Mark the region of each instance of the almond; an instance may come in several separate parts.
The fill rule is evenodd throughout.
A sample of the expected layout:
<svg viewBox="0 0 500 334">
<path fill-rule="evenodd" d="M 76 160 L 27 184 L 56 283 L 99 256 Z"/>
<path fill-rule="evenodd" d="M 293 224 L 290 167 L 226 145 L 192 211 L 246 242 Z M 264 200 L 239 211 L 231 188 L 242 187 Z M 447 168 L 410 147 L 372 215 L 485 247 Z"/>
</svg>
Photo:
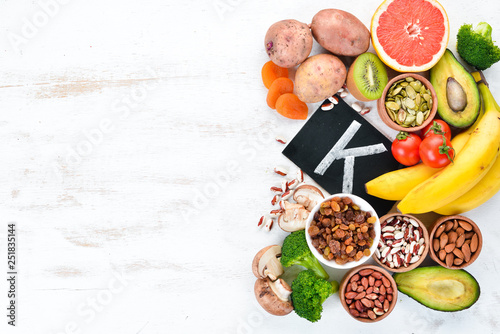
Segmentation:
<svg viewBox="0 0 500 334">
<path fill-rule="evenodd" d="M 458 248 L 455 248 L 453 251 L 453 253 L 457 258 L 464 259 L 464 255 L 462 251 Z"/>
<path fill-rule="evenodd" d="M 451 267 L 453 264 L 454 258 L 454 254 L 452 253 L 448 253 L 446 256 L 445 260 L 446 264 L 447 267 Z"/>
<path fill-rule="evenodd" d="M 446 233 L 442 233 L 444 234 L 441 234 L 440 239 L 440 248 L 443 249 L 448 243 L 448 235 Z"/>
<path fill-rule="evenodd" d="M 458 235 L 455 231 L 450 231 L 448 234 L 448 243 L 455 243 L 457 239 Z"/>
<path fill-rule="evenodd" d="M 470 244 L 470 251 L 473 253 L 477 251 L 478 247 L 479 239 L 478 241 L 478 236 L 476 233 L 472 236 Z"/>
<path fill-rule="evenodd" d="M 433 248 L 435 252 L 438 252 L 439 250 L 439 239 L 434 239 L 433 242 Z"/>
<path fill-rule="evenodd" d="M 447 253 L 451 253 L 455 248 L 455 243 L 451 243 L 447 245 L 446 245 L 444 249 L 446 252 Z"/>
<path fill-rule="evenodd" d="M 446 255 L 447 254 L 445 250 L 443 249 L 440 250 L 438 255 L 440 260 L 443 261 L 445 261 Z"/>
<path fill-rule="evenodd" d="M 435 234 L 435 238 L 439 238 L 442 233 L 444 232 L 445 228 L 445 224 L 441 224 L 436 230 Z"/>
<path fill-rule="evenodd" d="M 459 235 L 459 236 L 456 241 L 456 247 L 461 248 L 464 243 L 465 239 L 465 235 L 463 234 Z"/>
<path fill-rule="evenodd" d="M 471 253 L 469 245 L 466 243 L 462 246 L 461 251 L 463 252 L 464 256 L 464 258 L 465 262 L 469 262 L 471 257 Z"/>
<path fill-rule="evenodd" d="M 472 229 L 472 225 L 469 223 L 465 221 L 461 220 L 459 220 L 458 223 L 465 231 L 471 231 Z"/>
<path fill-rule="evenodd" d="M 449 221 L 447 222 L 446 222 L 445 226 L 445 230 L 446 232 L 450 231 L 453 227 L 454 224 L 453 221 Z"/>
</svg>

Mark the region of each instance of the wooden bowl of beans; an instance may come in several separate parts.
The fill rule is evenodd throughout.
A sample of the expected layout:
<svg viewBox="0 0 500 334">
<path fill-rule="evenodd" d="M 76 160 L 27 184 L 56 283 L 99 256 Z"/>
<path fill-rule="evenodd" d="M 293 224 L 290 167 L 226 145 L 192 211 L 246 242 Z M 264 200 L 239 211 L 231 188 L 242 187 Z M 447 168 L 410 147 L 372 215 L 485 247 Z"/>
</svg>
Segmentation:
<svg viewBox="0 0 500 334">
<path fill-rule="evenodd" d="M 429 248 L 429 235 L 426 227 L 419 219 L 412 215 L 396 213 L 391 213 L 385 215 L 380 218 L 381 228 L 381 235 L 378 247 L 373 256 L 374 260 L 385 269 L 392 272 L 404 272 L 409 271 L 419 266 L 427 256 Z"/>
<path fill-rule="evenodd" d="M 378 216 L 372 206 L 362 198 L 351 194 L 339 193 L 326 198 L 312 209 L 306 222 L 306 240 L 312 252 L 321 263 L 329 267 L 339 269 L 349 269 L 360 265 L 369 259 L 374 252 L 378 244 L 380 236 L 380 224 Z"/>
</svg>

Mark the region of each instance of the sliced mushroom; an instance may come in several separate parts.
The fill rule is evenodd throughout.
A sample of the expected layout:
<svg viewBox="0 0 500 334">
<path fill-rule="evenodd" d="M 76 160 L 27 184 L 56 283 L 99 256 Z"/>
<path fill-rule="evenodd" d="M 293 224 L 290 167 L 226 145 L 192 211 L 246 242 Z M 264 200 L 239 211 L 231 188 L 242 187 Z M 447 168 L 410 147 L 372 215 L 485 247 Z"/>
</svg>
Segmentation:
<svg viewBox="0 0 500 334">
<path fill-rule="evenodd" d="M 278 316 L 288 315 L 294 309 L 291 301 L 289 298 L 292 291 L 289 285 L 281 278 L 273 282 L 268 278 L 263 279 L 258 279 L 255 284 L 254 291 L 256 298 L 260 305 L 269 313 Z"/>
<path fill-rule="evenodd" d="M 301 185 L 295 189 L 294 193 L 293 198 L 297 203 L 302 204 L 309 212 L 319 203 L 324 199 L 324 196 L 320 189 L 314 186 L 310 185 Z"/>
<path fill-rule="evenodd" d="M 273 281 L 275 280 L 284 273 L 284 271 L 280 261 L 281 253 L 281 245 L 271 245 L 260 250 L 255 256 L 253 260 L 252 266 L 252 270 L 254 274 L 257 278 L 264 278 L 269 277 Z"/>
<path fill-rule="evenodd" d="M 287 201 L 283 201 L 284 212 L 279 216 L 277 221 L 279 225 L 284 231 L 288 232 L 292 232 L 300 230 L 305 228 L 306 223 L 309 213 L 303 205 L 289 202 Z"/>
</svg>

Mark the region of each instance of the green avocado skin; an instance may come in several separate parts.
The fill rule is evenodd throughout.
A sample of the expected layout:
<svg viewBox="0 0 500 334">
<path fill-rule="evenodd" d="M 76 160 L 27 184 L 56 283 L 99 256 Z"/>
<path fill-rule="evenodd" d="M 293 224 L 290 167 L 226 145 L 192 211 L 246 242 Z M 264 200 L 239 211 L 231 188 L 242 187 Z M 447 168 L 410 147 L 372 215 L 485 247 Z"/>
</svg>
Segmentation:
<svg viewBox="0 0 500 334">
<path fill-rule="evenodd" d="M 466 271 L 462 269 L 449 269 L 439 266 L 433 266 L 431 267 L 420 267 L 404 273 L 395 273 L 393 277 L 400 292 L 407 295 L 427 307 L 435 310 L 449 312 L 464 310 L 472 306 L 478 299 L 480 295 L 480 288 L 478 283 L 474 277 Z M 451 299 L 445 298 L 441 298 L 440 294 L 449 288 L 448 283 L 463 287 L 463 294 Z"/>
<path fill-rule="evenodd" d="M 455 57 L 448 48 L 435 66 L 430 69 L 430 81 L 436 93 L 438 106 L 437 109 L 439 116 L 451 126 L 457 128 L 466 128 L 473 124 L 480 112 L 481 101 L 479 91 L 476 83 L 473 77 Z M 455 111 L 451 109 L 448 103 L 447 92 L 447 86 L 448 78 L 453 78 L 459 83 L 466 95 L 467 99 L 465 108 L 461 111 Z"/>
</svg>

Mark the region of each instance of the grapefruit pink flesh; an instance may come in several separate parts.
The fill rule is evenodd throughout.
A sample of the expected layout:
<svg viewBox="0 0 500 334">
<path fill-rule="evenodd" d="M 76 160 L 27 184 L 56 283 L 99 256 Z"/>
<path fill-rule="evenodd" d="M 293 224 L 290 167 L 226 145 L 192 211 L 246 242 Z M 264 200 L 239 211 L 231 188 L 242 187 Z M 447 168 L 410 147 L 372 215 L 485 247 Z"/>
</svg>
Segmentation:
<svg viewBox="0 0 500 334">
<path fill-rule="evenodd" d="M 373 45 L 378 55 L 384 63 L 395 70 L 403 72 L 416 72 L 428 70 L 440 59 L 447 47 L 449 36 L 449 22 L 443 7 L 436 0 L 386 0 L 377 10 L 372 19 L 371 32 Z"/>
</svg>

